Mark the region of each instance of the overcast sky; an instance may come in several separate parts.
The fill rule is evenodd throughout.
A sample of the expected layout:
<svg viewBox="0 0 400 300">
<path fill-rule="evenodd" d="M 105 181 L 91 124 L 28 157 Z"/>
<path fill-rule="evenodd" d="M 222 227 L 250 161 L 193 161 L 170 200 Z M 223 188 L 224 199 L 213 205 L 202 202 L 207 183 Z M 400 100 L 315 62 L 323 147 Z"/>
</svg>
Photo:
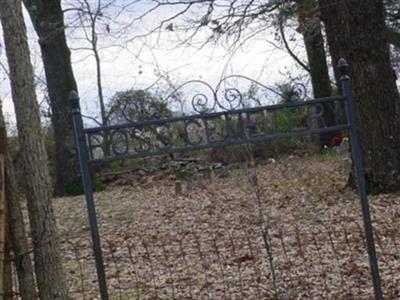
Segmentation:
<svg viewBox="0 0 400 300">
<path fill-rule="evenodd" d="M 299 72 L 298 68 L 286 52 L 278 49 L 269 42 L 274 42 L 273 36 L 270 32 L 257 36 L 234 53 L 227 51 L 225 47 L 218 45 L 207 45 L 200 50 L 193 47 L 178 45 L 180 34 L 162 29 L 161 34 L 156 34 L 127 43 L 114 39 L 112 31 L 116 29 L 111 26 L 109 37 L 105 32 L 104 27 L 108 20 L 99 23 L 99 30 L 101 34 L 99 38 L 103 85 L 106 97 L 111 97 L 115 92 L 131 88 L 145 88 L 160 79 L 157 73 L 169 74 L 172 81 L 178 84 L 191 79 L 201 79 L 214 85 L 222 75 L 239 74 L 248 76 L 268 85 L 273 85 L 284 80 L 286 71 Z M 69 12 L 66 16 L 66 22 L 71 26 L 68 30 L 68 42 L 72 49 L 72 59 L 74 72 L 81 97 L 82 107 L 86 114 L 98 116 L 98 105 L 96 93 L 96 69 L 94 57 L 90 51 L 81 49 L 90 45 L 84 40 L 82 30 L 71 28 L 73 23 L 69 24 L 74 17 L 74 12 Z M 129 36 L 137 36 L 158 25 L 160 20 L 170 16 L 177 8 L 159 10 L 129 28 Z M 25 17 L 28 28 L 28 34 L 32 52 L 32 60 L 38 77 L 44 78 L 36 36 L 29 19 Z M 9 86 L 5 75 L 1 73 L 2 82 L 0 93 L 3 103 L 3 110 L 11 117 L 13 113 L 13 107 L 9 92 Z M 123 18 L 134 18 L 140 11 L 148 9 L 148 4 L 125 9 Z M 63 5 L 67 7 L 77 3 L 71 0 Z M 2 50 L 2 62 L 5 62 L 4 51 Z M 196 41 L 201 40 L 204 36 L 200 34 Z M 42 96 L 39 89 L 38 94 L 40 100 Z"/>
</svg>

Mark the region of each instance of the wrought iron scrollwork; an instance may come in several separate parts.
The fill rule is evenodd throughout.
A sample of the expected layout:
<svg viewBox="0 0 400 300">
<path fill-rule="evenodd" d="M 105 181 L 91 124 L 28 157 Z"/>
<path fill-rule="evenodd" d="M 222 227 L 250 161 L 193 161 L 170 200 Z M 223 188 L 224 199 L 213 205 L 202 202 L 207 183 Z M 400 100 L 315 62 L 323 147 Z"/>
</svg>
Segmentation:
<svg viewBox="0 0 400 300">
<path fill-rule="evenodd" d="M 265 85 L 258 81 L 242 75 L 230 75 L 223 78 L 213 87 L 209 84 L 201 80 L 192 80 L 184 83 L 178 87 L 169 95 L 163 100 L 167 101 L 177 97 L 177 95 L 183 91 L 185 96 L 191 99 L 191 107 L 186 109 L 190 112 L 201 114 L 223 111 L 230 111 L 249 107 L 253 107 L 277 103 L 277 100 L 284 98 L 284 95 L 276 88 Z M 306 87 L 301 84 L 296 84 L 292 87 L 294 91 L 294 97 L 296 101 L 302 101 L 306 98 L 307 92 Z"/>
<path fill-rule="evenodd" d="M 91 161 L 99 162 L 132 157 L 142 157 L 163 154 L 235 144 L 250 143 L 282 137 L 315 134 L 322 132 L 336 132 L 347 128 L 346 121 L 335 117 L 336 123 L 325 123 L 324 118 L 327 109 L 341 107 L 344 97 L 331 97 L 301 102 L 295 102 L 265 106 L 248 107 L 244 108 L 163 119 L 155 119 L 146 121 L 94 128 L 85 129 L 88 141 L 88 145 Z M 336 108 L 334 112 L 339 112 Z"/>
<path fill-rule="evenodd" d="M 130 157 L 141 157 L 234 144 L 249 143 L 286 136 L 297 135 L 313 134 L 346 128 L 347 124 L 338 117 L 344 100 L 343 96 L 317 99 L 309 101 L 303 101 L 307 95 L 305 86 L 300 84 L 290 87 L 292 98 L 287 97 L 277 90 L 245 76 L 239 75 L 232 75 L 224 78 L 214 87 L 203 81 L 199 80 L 189 81 L 178 87 L 169 97 L 183 89 L 189 89 L 192 93 L 190 100 L 190 108 L 186 107 L 188 113 L 181 116 L 159 117 L 146 112 L 142 113 L 143 108 L 140 103 L 133 103 L 123 106 L 125 110 L 118 114 L 120 123 L 86 130 L 89 151 L 91 160 L 97 162 Z M 325 123 L 324 118 L 328 111 L 334 116 L 335 122 Z M 136 120 L 141 115 L 145 116 L 144 120 Z M 245 85 L 247 87 L 244 92 L 240 92 Z M 130 120 L 130 116 L 134 116 L 135 120 Z M 121 115 L 128 123 L 121 120 Z M 283 103 L 275 104 L 283 99 Z"/>
<path fill-rule="evenodd" d="M 227 111 L 242 108 L 270 104 L 274 103 L 274 100 L 283 96 L 278 90 L 260 83 L 260 82 L 243 75 L 230 75 L 221 79 L 219 83 L 216 85 L 215 92 L 217 96 L 217 102 L 219 109 Z"/>
<path fill-rule="evenodd" d="M 304 101 L 308 100 L 310 99 L 308 93 L 307 88 L 304 83 L 295 82 L 290 86 L 294 93 L 291 100 L 293 101 L 291 102 Z"/>
<path fill-rule="evenodd" d="M 201 93 L 194 95 L 193 97 L 191 103 L 192 101 L 192 106 L 195 111 L 200 114 L 205 113 L 213 109 L 208 108 L 209 102 L 209 100 L 205 94 Z M 214 108 L 214 105 L 213 106 Z"/>
<path fill-rule="evenodd" d="M 128 103 L 125 103 L 123 107 L 121 112 L 123 117 L 124 117 L 126 121 L 131 122 L 135 122 L 135 120 L 130 117 L 136 114 L 135 113 L 139 110 L 139 107 L 137 103 L 133 102 L 128 105 Z"/>
<path fill-rule="evenodd" d="M 217 103 L 217 97 L 214 89 L 211 85 L 204 81 L 200 80 L 193 80 L 185 82 L 178 87 L 169 95 L 163 100 L 167 102 L 171 99 L 177 98 L 177 94 L 186 88 L 187 88 L 192 92 L 188 93 L 191 95 L 185 95 L 186 97 L 189 96 L 189 100 L 191 98 L 191 110 L 196 113 L 201 114 L 208 113 L 214 111 Z"/>
</svg>

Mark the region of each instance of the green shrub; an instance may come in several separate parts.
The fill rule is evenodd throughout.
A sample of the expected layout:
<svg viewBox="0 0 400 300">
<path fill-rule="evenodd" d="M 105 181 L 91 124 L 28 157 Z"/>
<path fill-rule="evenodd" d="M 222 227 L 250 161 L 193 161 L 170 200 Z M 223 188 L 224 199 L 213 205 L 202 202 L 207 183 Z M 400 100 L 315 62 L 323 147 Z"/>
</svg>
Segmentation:
<svg viewBox="0 0 400 300">
<path fill-rule="evenodd" d="M 171 117 L 172 113 L 167 104 L 158 97 L 147 91 L 130 89 L 125 91 L 117 92 L 110 100 L 107 106 L 108 115 L 108 124 L 119 124 L 128 122 L 133 122 L 149 120 L 156 118 Z"/>
</svg>

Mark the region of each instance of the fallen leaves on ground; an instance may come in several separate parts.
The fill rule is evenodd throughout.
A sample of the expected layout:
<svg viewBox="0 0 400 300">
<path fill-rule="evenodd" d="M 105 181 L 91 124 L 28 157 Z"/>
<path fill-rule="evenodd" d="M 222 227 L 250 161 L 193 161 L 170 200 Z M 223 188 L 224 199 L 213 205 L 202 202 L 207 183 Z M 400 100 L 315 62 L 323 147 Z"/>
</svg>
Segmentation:
<svg viewBox="0 0 400 300">
<path fill-rule="evenodd" d="M 109 290 L 112 299 L 373 299 L 373 293 L 359 200 L 355 192 L 346 187 L 349 159 L 343 156 L 314 156 L 300 159 L 286 158 L 273 163 L 257 166 L 255 170 L 244 168 L 233 169 L 227 178 L 214 178 L 183 195 L 175 195 L 173 178 L 150 180 L 151 184 L 142 185 L 135 181 L 95 194 L 98 217 Z M 55 208 L 62 238 L 63 256 L 72 296 L 76 299 L 97 299 L 97 280 L 86 213 L 84 197 L 55 198 Z M 400 195 L 393 194 L 370 197 L 377 247 L 385 297 L 389 299 L 400 299 Z M 257 176 L 258 187 L 248 181 L 251 172 Z M 267 233 L 263 240 L 262 227 Z"/>
</svg>

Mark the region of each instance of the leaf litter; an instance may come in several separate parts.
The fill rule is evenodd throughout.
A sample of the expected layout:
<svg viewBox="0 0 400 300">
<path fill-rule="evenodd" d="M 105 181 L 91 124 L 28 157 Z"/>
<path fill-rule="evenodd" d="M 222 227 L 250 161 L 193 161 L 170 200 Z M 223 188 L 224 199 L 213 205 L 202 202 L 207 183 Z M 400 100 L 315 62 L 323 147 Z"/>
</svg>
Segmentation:
<svg viewBox="0 0 400 300">
<path fill-rule="evenodd" d="M 109 291 L 111 299 L 373 299 L 373 294 L 359 201 L 355 192 L 346 186 L 349 164 L 347 157 L 339 156 L 315 156 L 299 159 L 295 157 L 283 158 L 273 163 L 258 165 L 255 170 L 241 168 L 231 169 L 227 177 L 210 179 L 179 196 L 175 192 L 175 178 L 171 176 L 150 176 L 145 181 L 129 180 L 122 186 L 110 186 L 106 191 L 94 194 L 96 205 Z M 96 274 L 83 196 L 54 199 L 55 209 L 60 230 L 63 258 L 72 297 L 76 299 L 98 299 Z M 385 299 L 400 299 L 400 194 L 385 194 L 370 197 L 370 202 Z M 256 172 L 259 192 L 258 203 L 253 180 L 249 180 L 249 171 Z M 263 239 L 261 227 L 268 230 L 267 243 Z"/>
</svg>

